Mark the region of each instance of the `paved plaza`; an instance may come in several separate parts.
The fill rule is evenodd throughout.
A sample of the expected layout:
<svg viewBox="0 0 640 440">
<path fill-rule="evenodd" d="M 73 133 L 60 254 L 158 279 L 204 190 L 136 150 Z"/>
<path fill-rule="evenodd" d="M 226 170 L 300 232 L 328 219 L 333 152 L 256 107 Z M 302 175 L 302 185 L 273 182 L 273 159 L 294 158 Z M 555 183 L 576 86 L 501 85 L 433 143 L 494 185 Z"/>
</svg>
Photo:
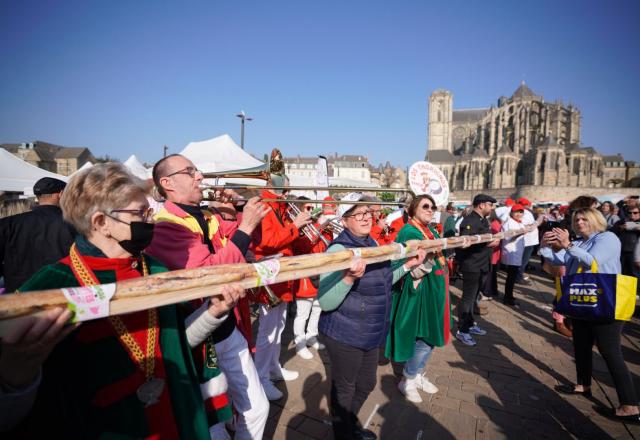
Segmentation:
<svg viewBox="0 0 640 440">
<path fill-rule="evenodd" d="M 402 366 L 387 363 L 378 368 L 378 384 L 362 409 L 359 419 L 383 439 L 553 439 L 574 438 L 579 439 L 640 438 L 640 427 L 612 422 L 596 414 L 592 407 L 597 404 L 617 405 L 618 400 L 604 362 L 594 348 L 594 369 L 593 398 L 562 396 L 553 391 L 553 386 L 560 383 L 571 383 L 576 379 L 571 340 L 553 331 L 550 304 L 553 298 L 552 280 L 543 273 L 532 271 L 532 286 L 516 286 L 516 296 L 521 305 L 520 309 L 508 308 L 498 301 L 487 302 L 490 313 L 479 320 L 480 325 L 489 332 L 485 337 L 477 337 L 477 347 L 467 347 L 455 340 L 446 347 L 435 351 L 427 366 L 427 376 L 440 388 L 436 395 L 421 394 L 424 400 L 420 405 L 406 401 L 396 388 Z M 330 366 L 326 354 L 314 355 L 314 359 L 306 361 L 296 356 L 292 345 L 291 318 L 284 335 L 281 361 L 285 367 L 301 372 L 298 380 L 277 385 L 284 393 L 283 399 L 272 403 L 264 438 L 283 439 L 332 439 L 328 411 L 329 384 L 326 377 Z M 623 352 L 638 389 L 640 382 L 640 321 L 635 319 L 627 324 L 623 341 Z M 461 285 L 460 281 L 451 289 L 453 305 L 457 302 Z M 505 279 L 500 273 L 500 290 Z"/>
</svg>

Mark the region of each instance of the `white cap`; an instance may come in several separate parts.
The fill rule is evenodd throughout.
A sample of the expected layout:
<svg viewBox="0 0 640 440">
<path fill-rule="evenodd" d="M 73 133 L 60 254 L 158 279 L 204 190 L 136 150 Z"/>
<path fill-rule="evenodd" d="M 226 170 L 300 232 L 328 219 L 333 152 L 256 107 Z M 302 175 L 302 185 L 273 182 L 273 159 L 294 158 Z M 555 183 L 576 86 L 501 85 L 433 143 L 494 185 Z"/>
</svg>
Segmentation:
<svg viewBox="0 0 640 440">
<path fill-rule="evenodd" d="M 359 201 L 363 198 L 363 194 L 359 192 L 353 192 L 346 195 L 339 200 L 342 202 L 355 202 Z M 348 211 L 353 208 L 356 204 L 344 203 L 340 203 L 338 209 L 338 216 L 341 217 Z"/>
</svg>

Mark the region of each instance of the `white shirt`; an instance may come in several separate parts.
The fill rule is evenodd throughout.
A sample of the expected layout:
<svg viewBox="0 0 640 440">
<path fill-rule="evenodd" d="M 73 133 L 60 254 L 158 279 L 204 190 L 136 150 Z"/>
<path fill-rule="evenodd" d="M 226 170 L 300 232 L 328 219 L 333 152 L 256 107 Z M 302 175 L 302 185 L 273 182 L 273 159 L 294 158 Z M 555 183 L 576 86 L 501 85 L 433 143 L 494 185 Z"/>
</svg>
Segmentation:
<svg viewBox="0 0 640 440">
<path fill-rule="evenodd" d="M 495 209 L 495 211 L 496 215 L 500 221 L 502 223 L 506 222 L 510 217 L 511 207 L 509 206 L 502 206 Z"/>
<path fill-rule="evenodd" d="M 524 235 L 524 240 L 525 246 L 533 246 L 539 244 L 539 235 L 538 230 L 539 229 L 535 228 L 529 232 Z M 531 211 L 525 208 L 524 213 L 522 220 L 522 225 L 526 226 L 537 223 Z"/>
<path fill-rule="evenodd" d="M 525 245 L 525 235 L 520 235 L 509 239 L 503 239 L 501 243 L 502 250 L 501 255 L 501 262 L 506 265 L 517 266 L 521 266 L 522 262 Z M 502 231 L 506 231 L 520 229 L 524 227 L 524 223 L 519 223 L 510 217 L 507 221 L 502 224 Z"/>
</svg>

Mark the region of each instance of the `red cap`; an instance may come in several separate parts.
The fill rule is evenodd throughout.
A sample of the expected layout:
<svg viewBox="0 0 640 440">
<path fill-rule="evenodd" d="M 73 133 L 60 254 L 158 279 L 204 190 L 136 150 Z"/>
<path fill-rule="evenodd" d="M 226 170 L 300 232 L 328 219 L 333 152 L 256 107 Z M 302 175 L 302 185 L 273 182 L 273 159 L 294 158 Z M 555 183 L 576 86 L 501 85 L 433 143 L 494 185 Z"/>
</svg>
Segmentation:
<svg viewBox="0 0 640 440">
<path fill-rule="evenodd" d="M 519 198 L 517 202 L 522 205 L 525 206 L 531 206 L 531 202 L 527 199 L 523 197 L 521 198 Z"/>
<path fill-rule="evenodd" d="M 514 204 L 511 208 L 511 212 L 520 211 L 524 211 L 524 206 L 518 203 L 516 204 Z"/>
<path fill-rule="evenodd" d="M 513 199 L 509 198 L 508 198 L 504 201 L 505 206 L 512 206 L 516 203 L 515 202 Z"/>
<path fill-rule="evenodd" d="M 322 203 L 322 207 L 324 212 L 324 214 L 335 214 L 336 204 L 328 203 Z M 325 201 L 336 201 L 331 196 L 328 196 L 323 199 Z"/>
</svg>

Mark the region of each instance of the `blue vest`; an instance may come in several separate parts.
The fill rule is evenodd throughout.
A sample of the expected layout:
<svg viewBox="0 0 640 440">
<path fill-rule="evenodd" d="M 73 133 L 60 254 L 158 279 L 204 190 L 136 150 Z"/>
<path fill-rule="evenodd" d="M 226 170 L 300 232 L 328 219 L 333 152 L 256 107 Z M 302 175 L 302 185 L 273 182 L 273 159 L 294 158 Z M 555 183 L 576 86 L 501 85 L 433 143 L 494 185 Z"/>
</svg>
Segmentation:
<svg viewBox="0 0 640 440">
<path fill-rule="evenodd" d="M 391 303 L 391 293 L 393 275 L 389 261 L 367 265 L 363 277 L 356 281 L 342 303 L 337 309 L 327 312 L 322 312 L 319 322 L 319 332 L 344 344 L 364 350 L 369 350 L 382 346 L 385 342 L 389 326 Z M 369 236 L 365 239 L 356 237 L 346 229 L 331 243 L 343 245 L 347 248 L 362 247 L 376 247 L 377 243 Z"/>
</svg>

